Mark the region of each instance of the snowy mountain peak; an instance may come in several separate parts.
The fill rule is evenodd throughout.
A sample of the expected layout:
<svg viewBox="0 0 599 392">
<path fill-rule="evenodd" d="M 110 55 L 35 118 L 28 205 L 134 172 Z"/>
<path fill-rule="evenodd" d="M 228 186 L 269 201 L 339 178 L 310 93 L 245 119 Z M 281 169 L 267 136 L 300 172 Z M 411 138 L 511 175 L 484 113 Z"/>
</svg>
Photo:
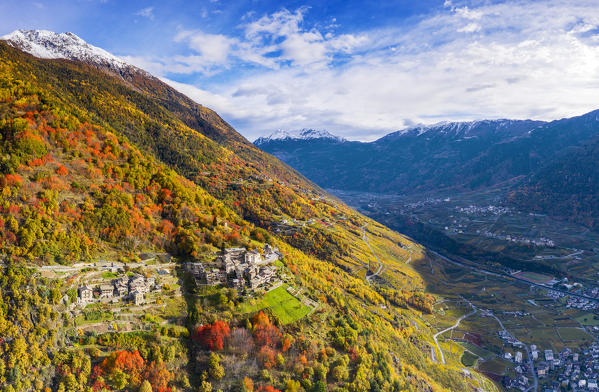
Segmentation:
<svg viewBox="0 0 599 392">
<path fill-rule="evenodd" d="M 119 71 L 132 66 L 121 59 L 102 49 L 89 44 L 75 34 L 69 32 L 63 33 L 57 33 L 46 30 L 16 30 L 11 33 L 0 37 L 0 39 L 5 40 L 10 45 L 26 52 L 36 57 L 42 58 L 53 59 L 60 58 L 80 61 L 105 67 L 113 71 Z"/>
<path fill-rule="evenodd" d="M 293 131 L 288 131 L 279 129 L 268 136 L 259 138 L 254 141 L 254 145 L 260 145 L 271 141 L 278 140 L 305 140 L 324 139 L 328 139 L 338 141 L 343 141 L 346 139 L 336 136 L 325 130 L 304 129 Z"/>
<path fill-rule="evenodd" d="M 520 124 L 522 129 L 528 127 L 531 129 L 542 123 L 537 121 L 529 120 L 519 120 L 499 119 L 497 120 L 487 120 L 460 122 L 441 122 L 430 125 L 418 125 L 391 133 L 380 139 L 384 140 L 406 136 L 417 137 L 423 135 L 426 137 L 444 135 L 456 138 L 475 138 L 482 134 L 507 131 L 508 132 L 516 132 L 514 136 L 523 132 L 518 127 L 514 129 L 514 125 Z"/>
</svg>

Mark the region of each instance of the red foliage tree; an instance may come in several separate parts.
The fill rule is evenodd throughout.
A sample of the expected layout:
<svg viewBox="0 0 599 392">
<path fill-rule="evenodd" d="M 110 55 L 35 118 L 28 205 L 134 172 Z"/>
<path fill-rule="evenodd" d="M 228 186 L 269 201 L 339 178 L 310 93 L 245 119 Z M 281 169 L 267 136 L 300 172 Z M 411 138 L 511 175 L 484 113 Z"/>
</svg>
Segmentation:
<svg viewBox="0 0 599 392">
<path fill-rule="evenodd" d="M 171 237 L 175 227 L 174 226 L 171 221 L 164 219 L 163 219 L 160 224 L 160 230 L 165 236 L 170 238 Z"/>
<path fill-rule="evenodd" d="M 275 348 L 281 340 L 281 334 L 279 330 L 276 326 L 272 325 L 266 326 L 261 326 L 255 329 L 254 334 L 256 342 L 259 346 L 267 346 Z"/>
<path fill-rule="evenodd" d="M 269 385 L 265 386 L 262 386 L 257 389 L 257 392 L 281 392 L 281 391 Z"/>
<path fill-rule="evenodd" d="M 282 352 L 286 352 L 290 347 L 292 343 L 291 337 L 287 336 L 283 338 L 281 342 L 281 348 Z"/>
<path fill-rule="evenodd" d="M 60 166 L 56 169 L 56 173 L 61 176 L 65 176 L 68 175 L 69 172 L 67 168 L 63 165 L 58 165 Z"/>
<path fill-rule="evenodd" d="M 282 336 L 278 328 L 274 325 L 271 322 L 267 315 L 261 311 L 252 318 L 254 328 L 254 335 L 256 342 L 259 346 L 268 346 L 274 348 L 277 346 L 280 341 Z"/>
<path fill-rule="evenodd" d="M 216 321 L 212 324 L 204 325 L 197 328 L 194 332 L 193 339 L 200 342 L 204 347 L 210 350 L 222 350 L 224 346 L 224 340 L 229 337 L 230 333 L 229 325 L 224 321 Z"/>
<path fill-rule="evenodd" d="M 17 174 L 6 174 L 5 176 L 0 178 L 0 187 L 9 186 L 19 186 L 22 184 L 23 180 L 21 176 Z"/>
</svg>

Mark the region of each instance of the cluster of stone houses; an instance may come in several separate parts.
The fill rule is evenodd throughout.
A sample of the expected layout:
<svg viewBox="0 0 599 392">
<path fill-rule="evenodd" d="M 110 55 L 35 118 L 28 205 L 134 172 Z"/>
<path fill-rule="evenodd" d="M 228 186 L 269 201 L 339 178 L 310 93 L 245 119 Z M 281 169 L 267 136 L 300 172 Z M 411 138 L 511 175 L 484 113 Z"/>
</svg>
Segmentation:
<svg viewBox="0 0 599 392">
<path fill-rule="evenodd" d="M 244 248 L 232 248 L 224 249 L 222 253 L 217 256 L 212 264 L 196 263 L 188 263 L 186 266 L 187 270 L 192 274 L 198 285 L 218 285 L 220 284 L 239 289 L 246 287 L 253 289 L 277 281 L 276 268 L 271 264 L 275 261 L 279 259 L 280 255 L 277 248 L 274 248 L 267 244 L 264 248 L 262 255 L 258 252 L 254 250 L 248 250 Z"/>
<path fill-rule="evenodd" d="M 156 288 L 156 283 L 155 278 L 151 277 L 147 278 L 141 275 L 137 274 L 132 276 L 126 276 L 113 280 L 111 284 L 101 284 L 94 289 L 94 287 L 87 285 L 78 288 L 78 298 L 77 303 L 81 305 L 97 302 L 116 302 L 120 300 L 129 300 L 138 305 L 144 303 L 144 294 Z M 97 296 L 93 295 L 95 290 Z"/>
</svg>

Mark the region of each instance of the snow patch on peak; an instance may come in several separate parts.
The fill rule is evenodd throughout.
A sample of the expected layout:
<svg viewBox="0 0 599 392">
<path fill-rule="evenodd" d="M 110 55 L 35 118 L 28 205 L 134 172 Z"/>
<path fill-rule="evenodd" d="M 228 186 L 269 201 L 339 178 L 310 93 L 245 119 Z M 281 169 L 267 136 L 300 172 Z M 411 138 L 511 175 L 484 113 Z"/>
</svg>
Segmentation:
<svg viewBox="0 0 599 392">
<path fill-rule="evenodd" d="M 382 139 L 390 137 L 414 136 L 417 137 L 423 135 L 429 136 L 436 135 L 453 135 L 454 137 L 469 138 L 477 138 L 479 131 L 491 128 L 496 129 L 504 129 L 516 123 L 523 123 L 531 120 L 519 120 L 499 119 L 497 120 L 486 120 L 459 122 L 452 122 L 444 121 L 429 125 L 421 124 L 391 133 L 383 137 Z"/>
<path fill-rule="evenodd" d="M 254 141 L 254 145 L 259 145 L 264 144 L 271 141 L 278 140 L 305 140 L 326 139 L 338 141 L 345 141 L 345 139 L 338 136 L 336 136 L 325 130 L 303 129 L 294 131 L 290 131 L 284 130 L 279 129 L 268 136 L 259 138 Z"/>
<path fill-rule="evenodd" d="M 132 66 L 116 56 L 102 49 L 89 44 L 79 37 L 71 32 L 61 33 L 57 33 L 46 30 L 16 30 L 11 33 L 0 37 L 1 40 L 5 40 L 10 45 L 26 52 L 38 58 L 55 59 L 60 58 L 85 62 L 107 67 L 112 70 L 116 71 L 124 69 Z"/>
</svg>

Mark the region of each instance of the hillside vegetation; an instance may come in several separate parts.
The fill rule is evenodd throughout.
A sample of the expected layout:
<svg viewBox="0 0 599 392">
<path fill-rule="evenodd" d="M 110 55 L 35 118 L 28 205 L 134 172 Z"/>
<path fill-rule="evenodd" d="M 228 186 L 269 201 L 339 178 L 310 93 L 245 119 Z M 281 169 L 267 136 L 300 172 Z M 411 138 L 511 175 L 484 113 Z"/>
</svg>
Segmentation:
<svg viewBox="0 0 599 392">
<path fill-rule="evenodd" d="M 425 257 L 423 249 L 406 238 L 362 216 L 326 194 L 275 159 L 255 149 L 211 111 L 167 99 L 174 92 L 154 79 L 124 81 L 87 65 L 57 60 L 38 60 L 0 42 L 0 238 L 3 275 L 0 279 L 0 386 L 3 391 L 87 391 L 91 390 L 196 391 L 313 391 L 494 390 L 494 385 L 477 373 L 465 378 L 459 359 L 462 353 L 447 354 L 447 365 L 431 361 L 432 331 L 419 315 L 430 311 L 434 298 L 425 292 L 424 282 L 406 261 Z M 228 287 L 198 287 L 180 265 L 189 261 L 210 263 L 218 248 L 240 246 L 261 251 L 267 242 L 278 247 L 282 255 L 280 273 L 289 276 L 286 283 L 300 289 L 316 305 L 307 315 L 300 311 L 283 320 L 277 316 L 276 297 L 244 297 Z M 113 314 L 110 303 L 76 310 L 77 288 L 81 278 L 102 260 L 123 262 L 128 274 L 154 265 L 139 260 L 141 254 L 166 254 L 176 257 L 162 268 L 174 265 L 178 283 L 163 284 L 151 308 L 125 306 L 120 314 Z M 76 267 L 82 262 L 92 262 L 86 270 L 60 275 L 42 267 Z M 139 318 L 139 330 L 120 330 L 116 322 Z M 201 121 L 189 111 L 199 110 Z"/>
<path fill-rule="evenodd" d="M 567 154 L 538 172 L 509 195 L 509 200 L 525 210 L 547 213 L 568 220 L 581 223 L 593 229 L 599 229 L 599 168 L 594 161 L 599 153 L 599 141 L 593 141 L 583 146 L 570 150 Z"/>
</svg>

